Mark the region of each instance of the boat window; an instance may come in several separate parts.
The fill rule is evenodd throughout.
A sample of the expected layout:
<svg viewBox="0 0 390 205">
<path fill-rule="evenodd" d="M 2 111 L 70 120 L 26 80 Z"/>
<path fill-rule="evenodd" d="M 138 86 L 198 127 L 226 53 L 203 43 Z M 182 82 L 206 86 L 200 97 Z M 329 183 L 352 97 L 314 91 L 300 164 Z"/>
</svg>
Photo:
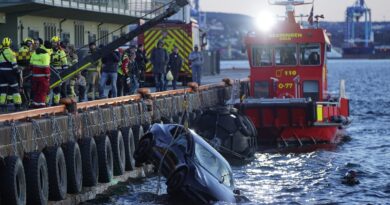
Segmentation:
<svg viewBox="0 0 390 205">
<path fill-rule="evenodd" d="M 285 45 L 281 45 L 275 46 L 275 64 L 278 65 L 296 65 L 297 63 L 296 44 L 283 44 Z"/>
<path fill-rule="evenodd" d="M 212 175 L 221 183 L 227 186 L 231 187 L 233 186 L 233 182 L 232 173 L 230 168 L 229 165 L 222 161 L 205 147 L 199 143 L 195 143 L 195 159 L 199 164 L 201 166 L 205 169 Z"/>
<path fill-rule="evenodd" d="M 254 97 L 259 98 L 268 98 L 269 96 L 269 83 L 266 81 L 256 81 L 254 85 Z"/>
<path fill-rule="evenodd" d="M 272 48 L 268 46 L 257 46 L 252 48 L 252 58 L 253 66 L 256 67 L 272 66 Z"/>
<path fill-rule="evenodd" d="M 303 96 L 306 98 L 311 98 L 313 100 L 319 100 L 319 85 L 318 81 L 312 80 L 308 80 L 303 82 Z"/>
<path fill-rule="evenodd" d="M 320 44 L 312 43 L 310 44 L 301 44 L 300 47 L 300 63 L 303 65 L 320 65 L 321 61 L 320 56 Z"/>
</svg>

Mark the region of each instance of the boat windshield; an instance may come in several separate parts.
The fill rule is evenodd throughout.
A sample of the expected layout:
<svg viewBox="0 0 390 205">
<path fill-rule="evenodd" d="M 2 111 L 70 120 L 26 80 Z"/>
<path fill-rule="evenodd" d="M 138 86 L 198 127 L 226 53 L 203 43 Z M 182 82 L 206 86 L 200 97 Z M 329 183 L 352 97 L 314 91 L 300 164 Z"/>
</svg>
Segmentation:
<svg viewBox="0 0 390 205">
<path fill-rule="evenodd" d="M 253 66 L 255 67 L 272 66 L 272 47 L 268 46 L 257 46 L 252 48 L 253 57 L 252 62 L 253 60 Z"/>
<path fill-rule="evenodd" d="M 199 143 L 195 143 L 195 160 L 205 169 L 212 175 L 218 179 L 220 183 L 221 183 L 229 187 L 233 187 L 233 180 L 229 165 L 225 162 L 221 160 L 211 152 L 205 147 Z"/>
<path fill-rule="evenodd" d="M 320 56 L 320 44 L 315 43 L 312 43 L 308 44 L 301 44 L 300 47 L 300 63 L 303 65 L 320 65 L 321 61 Z"/>
<path fill-rule="evenodd" d="M 297 63 L 296 44 L 285 44 L 281 45 L 276 45 L 275 48 L 275 64 L 278 65 L 282 66 L 291 65 L 296 65 Z"/>
</svg>

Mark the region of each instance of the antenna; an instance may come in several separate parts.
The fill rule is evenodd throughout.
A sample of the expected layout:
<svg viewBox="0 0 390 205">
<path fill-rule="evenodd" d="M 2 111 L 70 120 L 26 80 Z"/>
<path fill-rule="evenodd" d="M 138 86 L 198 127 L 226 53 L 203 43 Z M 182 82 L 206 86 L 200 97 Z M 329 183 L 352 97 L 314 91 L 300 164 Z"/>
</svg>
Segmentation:
<svg viewBox="0 0 390 205">
<path fill-rule="evenodd" d="M 285 6 L 286 8 L 286 13 L 292 12 L 292 14 L 295 10 L 295 6 L 305 5 L 309 4 L 313 4 L 314 2 L 314 0 L 268 0 L 268 3 L 271 5 Z"/>
</svg>

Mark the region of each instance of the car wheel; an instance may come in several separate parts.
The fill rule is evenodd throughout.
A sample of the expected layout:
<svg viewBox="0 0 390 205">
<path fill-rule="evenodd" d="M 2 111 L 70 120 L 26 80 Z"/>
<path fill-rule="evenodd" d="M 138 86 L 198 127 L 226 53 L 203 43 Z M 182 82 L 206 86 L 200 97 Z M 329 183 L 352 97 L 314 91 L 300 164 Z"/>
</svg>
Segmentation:
<svg viewBox="0 0 390 205">
<path fill-rule="evenodd" d="M 167 183 L 167 190 L 168 194 L 174 194 L 178 192 L 180 190 L 184 183 L 188 173 L 188 167 L 184 165 L 177 168 L 171 175 L 168 179 L 166 185 Z"/>
<path fill-rule="evenodd" d="M 139 142 L 137 147 L 134 153 L 134 158 L 136 162 L 136 164 L 141 164 L 147 161 L 148 157 L 150 154 L 152 150 L 154 144 L 153 140 L 153 136 L 152 133 L 149 133 L 142 137 L 142 138 Z"/>
</svg>

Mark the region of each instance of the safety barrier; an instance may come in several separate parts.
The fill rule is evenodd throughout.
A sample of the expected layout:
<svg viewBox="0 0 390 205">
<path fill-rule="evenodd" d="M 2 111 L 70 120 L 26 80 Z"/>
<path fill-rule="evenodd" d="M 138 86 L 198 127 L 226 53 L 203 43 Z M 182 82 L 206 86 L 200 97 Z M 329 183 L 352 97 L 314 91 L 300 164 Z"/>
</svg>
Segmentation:
<svg viewBox="0 0 390 205">
<path fill-rule="evenodd" d="M 139 139 L 151 123 L 163 123 L 178 122 L 185 110 L 190 113 L 226 102 L 230 98 L 231 86 L 222 82 L 220 83 L 196 87 L 148 94 L 143 96 L 141 94 L 129 96 L 78 103 L 76 112 L 70 113 L 65 105 L 0 115 L 0 155 L 4 165 L 0 167 L 0 178 L 5 181 L 1 186 L 0 193 L 3 201 L 7 204 L 26 204 L 43 204 L 48 200 L 57 201 L 66 200 L 66 193 L 81 193 L 81 187 L 94 187 L 100 182 L 110 182 L 114 176 L 120 176 L 135 168 L 132 154 Z M 91 198 L 79 199 L 77 203 Z M 38 183 L 46 180 L 47 185 Z M 47 195 L 42 194 L 45 187 Z"/>
</svg>

